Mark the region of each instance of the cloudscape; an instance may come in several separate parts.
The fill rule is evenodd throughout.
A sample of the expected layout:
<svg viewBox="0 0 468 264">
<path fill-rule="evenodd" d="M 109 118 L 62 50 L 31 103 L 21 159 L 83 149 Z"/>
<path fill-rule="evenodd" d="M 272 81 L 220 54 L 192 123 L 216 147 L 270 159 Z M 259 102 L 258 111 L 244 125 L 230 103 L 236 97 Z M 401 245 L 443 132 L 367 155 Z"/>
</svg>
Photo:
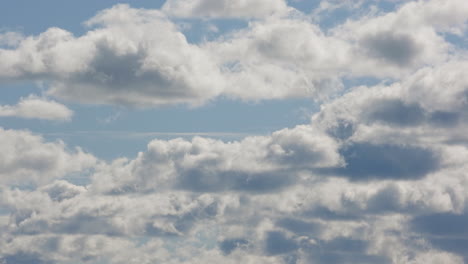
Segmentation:
<svg viewBox="0 0 468 264">
<path fill-rule="evenodd" d="M 468 262 L 468 3 L 464 0 L 316 0 L 184 0 L 22 1 L 5 1 L 0 4 L 0 264 L 151 264 L 156 263 L 359 264 L 462 264 Z"/>
</svg>

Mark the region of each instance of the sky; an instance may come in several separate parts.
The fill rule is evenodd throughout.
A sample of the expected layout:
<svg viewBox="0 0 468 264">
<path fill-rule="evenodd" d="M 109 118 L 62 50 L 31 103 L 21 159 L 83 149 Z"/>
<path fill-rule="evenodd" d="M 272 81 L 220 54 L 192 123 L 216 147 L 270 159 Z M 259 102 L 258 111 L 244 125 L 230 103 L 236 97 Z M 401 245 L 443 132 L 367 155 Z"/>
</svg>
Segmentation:
<svg viewBox="0 0 468 264">
<path fill-rule="evenodd" d="M 227 263 L 284 264 L 333 263 L 468 264 L 468 186 L 468 5 L 465 0 L 322 0 L 173 0 L 31 1 L 1 1 L 0 7 L 0 264 L 64 264 Z"/>
</svg>

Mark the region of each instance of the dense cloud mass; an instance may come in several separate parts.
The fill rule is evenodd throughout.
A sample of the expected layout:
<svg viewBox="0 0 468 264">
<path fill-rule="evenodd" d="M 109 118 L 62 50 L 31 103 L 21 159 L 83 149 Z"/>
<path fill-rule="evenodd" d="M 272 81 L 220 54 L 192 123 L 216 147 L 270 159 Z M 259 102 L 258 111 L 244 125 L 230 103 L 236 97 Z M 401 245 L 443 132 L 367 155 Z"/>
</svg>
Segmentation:
<svg viewBox="0 0 468 264">
<path fill-rule="evenodd" d="M 104 10 L 85 22 L 88 31 L 79 37 L 61 28 L 51 28 L 39 35 L 27 36 L 12 32 L 0 33 L 0 82 L 41 81 L 48 96 L 70 102 L 138 107 L 184 104 L 197 106 L 220 97 L 244 101 L 309 97 L 321 105 L 307 123 L 265 134 L 229 141 L 205 137 L 153 139 L 136 156 L 104 161 L 79 148 L 71 148 L 61 141 L 51 141 L 32 131 L 0 128 L 0 264 L 61 263 L 225 263 L 286 264 L 329 263 L 468 264 L 468 145 L 468 66 L 466 50 L 468 7 L 463 0 L 439 0 L 402 2 L 390 11 L 381 9 L 377 0 L 366 13 L 355 10 L 365 6 L 366 0 L 354 5 L 347 2 L 324 1 L 312 12 L 304 12 L 283 1 L 249 1 L 167 0 L 160 10 L 140 9 L 121 4 Z M 0 116 L 72 121 L 73 110 L 47 97 L 29 96 L 12 105 L 0 105 Z M 190 21 L 246 20 L 246 26 L 200 42 L 188 41 L 179 23 L 181 18 Z M 318 23 L 329 13 L 344 6 L 354 15 L 341 24 L 326 29 Z M 377 81 L 350 85 L 352 81 L 366 78 Z"/>
<path fill-rule="evenodd" d="M 100 12 L 85 23 L 91 29 L 82 36 L 74 36 L 71 32 L 58 28 L 52 28 L 36 36 L 22 36 L 11 33 L 2 35 L 3 41 L 10 47 L 1 49 L 0 80 L 43 80 L 49 84 L 48 94 L 67 100 L 88 103 L 120 104 L 137 107 L 184 103 L 196 106 L 221 95 L 249 100 L 309 97 L 319 100 L 326 99 L 343 89 L 341 78 L 345 76 L 394 78 L 406 75 L 419 67 L 443 62 L 451 58 L 456 47 L 444 39 L 445 32 L 462 34 L 468 12 L 461 1 L 452 0 L 447 3 L 439 1 L 410 3 L 391 13 L 380 16 L 365 16 L 324 32 L 305 15 L 292 8 L 277 7 L 285 12 L 249 22 L 247 27 L 210 41 L 190 44 L 177 25 L 166 16 L 167 10 L 185 13 L 187 8 L 209 11 L 206 5 L 214 8 L 209 14 L 221 16 L 231 13 L 249 17 L 249 11 L 261 12 L 267 6 L 264 1 L 244 2 L 224 1 L 213 3 L 209 1 L 168 1 L 162 11 L 131 8 L 127 5 L 118 5 Z M 283 1 L 267 7 L 284 6 Z"/>
</svg>

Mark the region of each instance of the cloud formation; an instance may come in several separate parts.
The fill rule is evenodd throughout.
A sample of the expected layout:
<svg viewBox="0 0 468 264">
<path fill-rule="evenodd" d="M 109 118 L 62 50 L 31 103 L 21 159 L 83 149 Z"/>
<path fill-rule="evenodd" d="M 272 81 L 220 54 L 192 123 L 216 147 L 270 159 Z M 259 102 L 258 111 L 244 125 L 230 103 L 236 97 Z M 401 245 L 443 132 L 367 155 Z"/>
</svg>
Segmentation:
<svg viewBox="0 0 468 264">
<path fill-rule="evenodd" d="M 36 183 L 44 183 L 54 178 L 64 177 L 69 173 L 78 172 L 93 167 L 97 159 L 90 154 L 84 152 L 78 148 L 74 150 L 68 150 L 63 142 L 47 142 L 40 136 L 27 131 L 11 130 L 0 128 L 0 140 L 3 150 L 0 155 L 0 184 L 19 184 L 17 185 Z"/>
<path fill-rule="evenodd" d="M 50 82 L 49 94 L 64 99 L 80 102 L 118 104 L 140 107 L 182 102 L 196 105 L 219 94 L 221 88 L 219 82 L 219 72 L 206 52 L 194 45 L 189 44 L 173 23 L 157 10 L 132 9 L 126 5 L 119 5 L 101 12 L 85 23 L 94 28 L 81 37 L 75 37 L 70 32 L 57 28 L 51 28 L 39 35 L 27 37 L 14 48 L 0 50 L 3 59 L 0 65 L 2 79 L 17 79 L 44 80 Z"/>
<path fill-rule="evenodd" d="M 240 263 L 291 264 L 314 263 L 402 263 L 406 264 L 467 263 L 468 220 L 468 136 L 468 83 L 466 49 L 453 44 L 448 35 L 456 35 L 466 39 L 467 7 L 461 0 L 443 1 L 439 0 L 404 2 L 392 11 L 379 10 L 355 16 L 332 28 L 323 29 L 307 14 L 293 11 L 282 2 L 267 6 L 264 1 L 224 2 L 168 0 L 161 10 L 136 9 L 123 4 L 102 11 L 87 21 L 88 31 L 80 37 L 61 29 L 52 28 L 37 36 L 0 35 L 5 47 L 0 50 L 0 77 L 3 81 L 40 80 L 47 82 L 47 93 L 51 96 L 83 103 L 110 104 L 138 107 L 184 103 L 196 106 L 221 96 L 248 101 L 310 97 L 320 104 L 320 109 L 311 116 L 310 122 L 259 136 L 249 136 L 233 142 L 198 136 L 189 139 L 153 139 L 135 156 L 105 162 L 78 148 L 70 149 L 61 141 L 48 142 L 38 134 L 23 130 L 0 129 L 0 263 Z M 213 20 L 224 18 L 248 19 L 248 26 L 199 43 L 188 42 L 175 21 L 181 18 Z M 34 106 L 34 117 L 55 116 L 66 108 L 53 101 L 29 96 L 14 106 L 4 106 L 1 110 L 19 115 Z M 85 176 L 86 182 L 71 181 L 69 175 Z M 371 84 L 360 83 L 361 78 L 377 79 Z M 350 87 L 350 80 L 364 85 Z M 52 104 L 56 110 L 44 113 Z"/>
<path fill-rule="evenodd" d="M 342 77 L 359 77 L 396 78 L 410 74 L 422 66 L 439 64 L 451 58 L 456 47 L 444 38 L 444 34 L 462 34 L 468 11 L 457 7 L 465 5 L 455 0 L 443 4 L 436 0 L 424 2 L 411 2 L 394 11 L 380 16 L 372 14 L 353 19 L 326 32 L 316 25 L 304 14 L 290 9 L 281 16 L 270 16 L 271 11 L 266 11 L 264 18 L 253 21 L 246 27 L 212 40 L 199 43 L 190 43 L 176 24 L 164 12 L 174 12 L 186 16 L 253 16 L 246 11 L 261 12 L 272 9 L 284 10 L 285 3 L 281 1 L 266 5 L 264 1 L 239 2 L 221 1 L 215 5 L 206 1 L 167 1 L 163 7 L 163 11 L 131 8 L 127 5 L 118 5 L 100 12 L 84 23 L 90 28 L 84 35 L 78 36 L 59 28 L 51 28 L 36 36 L 17 37 L 14 33 L 2 35 L 3 42 L 9 42 L 11 47 L 1 49 L 0 80 L 46 80 L 49 95 L 76 102 L 102 104 L 112 104 L 136 107 L 148 107 L 172 104 L 187 104 L 196 106 L 221 96 L 245 100 L 259 100 L 309 97 L 320 101 L 335 95 L 343 89 Z"/>
<path fill-rule="evenodd" d="M 221 141 L 206 138 L 196 137 L 189 141 L 178 139 L 168 141 L 156 140 L 149 143 L 147 151 L 139 153 L 137 158 L 130 161 L 122 159 L 115 162 L 98 170 L 94 177 L 96 187 L 102 191 L 114 193 L 139 192 L 151 190 L 163 190 L 169 188 L 178 188 L 198 192 L 217 192 L 229 190 L 261 192 L 280 189 L 294 182 L 294 171 L 305 169 L 339 166 L 341 161 L 338 151 L 338 145 L 334 140 L 306 126 L 299 126 L 295 128 L 277 131 L 270 136 L 247 137 L 241 141 L 225 143 Z"/>
<path fill-rule="evenodd" d="M 55 101 L 42 98 L 32 95 L 25 98 L 21 98 L 19 102 L 15 105 L 0 105 L 0 116 L 21 117 L 21 118 L 36 119 L 54 120 L 61 121 L 70 121 L 73 115 L 73 111 L 66 107 L 66 106 Z"/>
</svg>

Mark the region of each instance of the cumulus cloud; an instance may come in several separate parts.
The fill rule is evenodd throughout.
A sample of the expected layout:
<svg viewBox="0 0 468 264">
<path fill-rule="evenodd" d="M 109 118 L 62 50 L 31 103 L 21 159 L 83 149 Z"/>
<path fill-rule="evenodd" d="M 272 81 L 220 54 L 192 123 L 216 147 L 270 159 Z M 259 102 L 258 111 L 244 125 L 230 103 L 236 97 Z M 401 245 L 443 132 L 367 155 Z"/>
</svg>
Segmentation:
<svg viewBox="0 0 468 264">
<path fill-rule="evenodd" d="M 2 147 L 2 151 L 0 155 L 0 184 L 16 184 L 43 183 L 55 178 L 64 177 L 69 173 L 81 171 L 91 167 L 95 164 L 96 158 L 90 154 L 84 152 L 80 149 L 72 150 L 68 150 L 63 142 L 47 142 L 40 136 L 27 131 L 15 130 L 6 130 L 0 127 L 0 140 Z"/>
<path fill-rule="evenodd" d="M 434 65 L 446 61 L 450 56 L 454 48 L 444 38 L 444 32 L 464 32 L 468 10 L 459 7 L 462 1 L 435 1 L 418 1 L 410 2 L 400 6 L 397 10 L 385 14 L 373 13 L 363 17 L 349 20 L 331 30 L 336 37 L 346 39 L 351 46 L 354 54 L 354 60 L 359 62 L 350 70 L 356 75 L 367 75 L 371 74 L 382 77 L 387 76 L 397 77 L 408 73 L 408 70 L 414 70 L 427 65 Z"/>
<path fill-rule="evenodd" d="M 168 263 L 172 264 L 189 263 L 405 263 L 467 263 L 468 220 L 468 143 L 467 135 L 468 65 L 462 51 L 447 42 L 443 34 L 465 34 L 467 10 L 461 1 L 422 1 L 403 3 L 394 11 L 385 14 L 376 12 L 352 19 L 325 32 L 303 16 L 270 16 L 260 9 L 242 13 L 243 3 L 220 2 L 212 8 L 203 8 L 209 1 L 169 1 L 163 9 L 172 15 L 186 17 L 257 17 L 247 27 L 209 42 L 190 44 L 166 15 L 156 10 L 133 9 L 122 4 L 103 11 L 87 22 L 91 29 L 80 38 L 60 29 L 50 29 L 39 36 L 22 38 L 9 49 L 0 50 L 3 60 L 0 64 L 2 79 L 44 79 L 50 82 L 49 94 L 83 102 L 122 104 L 136 106 L 186 102 L 196 105 L 221 95 L 247 100 L 276 99 L 307 96 L 325 99 L 309 123 L 279 130 L 270 134 L 228 142 L 205 137 L 165 140 L 154 138 L 138 156 L 103 162 L 79 149 L 68 150 L 63 142 L 47 142 L 40 136 L 27 131 L 0 130 L 0 180 L 0 214 L 9 216 L 0 225 L 0 263 Z M 382 77 L 379 84 L 343 89 L 342 78 Z M 91 174 L 89 183 L 79 185 L 66 181 L 66 175 L 73 172 Z M 38 187 L 14 187 L 27 182 L 40 183 Z M 66 62 L 60 54 L 71 54 Z"/>
<path fill-rule="evenodd" d="M 463 63 L 455 61 L 440 66 L 423 69 L 398 83 L 356 88 L 322 108 L 312 119 L 312 123 L 278 131 L 266 136 L 248 137 L 241 141 L 227 142 L 198 137 L 191 139 L 155 140 L 133 160 L 122 159 L 100 165 L 86 188 L 59 181 L 34 191 L 3 190 L 4 207 L 12 211 L 7 233 L 16 236 L 38 236 L 45 231 L 60 237 L 96 235 L 122 239 L 133 249 L 112 256 L 114 264 L 129 258 L 165 260 L 184 249 L 190 252 L 173 263 L 187 263 L 196 259 L 203 261 L 248 261 L 271 263 L 332 262 L 345 263 L 422 263 L 429 258 L 463 264 L 464 253 L 454 244 L 465 241 L 463 221 L 466 217 L 467 182 L 466 163 L 468 152 L 465 145 L 446 142 L 452 137 L 450 125 L 433 122 L 434 113 L 444 111 L 464 117 L 465 103 L 459 96 L 464 93 Z M 138 244 L 126 239 L 133 236 L 159 241 L 165 250 L 152 258 L 147 253 L 152 242 Z M 431 96 L 431 90 L 442 82 L 447 90 L 445 96 Z M 180 250 L 171 251 L 171 241 L 177 241 Z M 425 98 L 418 100 L 417 93 L 427 94 Z M 344 136 L 338 129 L 347 131 Z"/>
<path fill-rule="evenodd" d="M 73 114 L 73 111 L 69 109 L 64 105 L 52 100 L 50 100 L 32 95 L 25 98 L 21 98 L 19 102 L 15 105 L 0 105 L 0 116 L 5 116 L 18 117 L 32 119 L 58 120 L 59 121 L 70 121 Z"/>
<path fill-rule="evenodd" d="M 243 140 L 225 143 L 221 141 L 206 138 L 196 137 L 191 141 L 176 139 L 168 141 L 156 140 L 149 143 L 147 151 L 139 153 L 138 157 L 132 161 L 122 160 L 117 160 L 108 166 L 99 169 L 94 177 L 96 187 L 111 192 L 129 192 L 149 190 L 162 190 L 168 188 L 179 188 L 194 191 L 220 191 L 231 190 L 259 192 L 280 189 L 292 183 L 295 170 L 339 166 L 342 161 L 337 151 L 338 145 L 333 139 L 306 126 L 299 126 L 295 128 L 277 131 L 270 136 L 248 137 Z"/>
<path fill-rule="evenodd" d="M 1 251 L 4 262 L 25 261 L 52 262 L 81 259 L 96 263 L 101 255 L 113 263 L 161 261 L 171 263 L 209 262 L 298 263 L 318 262 L 357 263 L 425 263 L 430 260 L 462 264 L 466 254 L 458 243 L 465 243 L 466 193 L 467 184 L 466 163 L 468 152 L 464 144 L 446 143 L 452 136 L 450 126 L 433 122 L 434 111 L 456 113 L 463 118 L 466 103 L 460 96 L 465 90 L 463 63 L 452 62 L 438 67 L 423 69 L 399 83 L 356 88 L 322 108 L 313 118 L 311 124 L 278 131 L 267 136 L 249 137 L 241 141 L 227 142 L 198 137 L 191 140 L 155 140 L 149 143 L 147 149 L 132 160 L 121 159 L 97 168 L 90 185 L 83 187 L 60 180 L 33 190 L 2 189 L 1 206 L 11 211 L 9 223 L 4 228 Z M 431 96 L 431 90 L 440 84 L 443 75 L 446 92 L 445 96 Z M 378 137 L 383 129 L 394 136 L 389 146 L 388 137 Z M 53 245 L 56 253 L 47 256 L 40 253 Z M 413 101 L 418 93 L 428 94 L 423 100 Z M 344 136 L 336 130 L 350 128 Z M 434 138 L 426 141 L 421 135 Z"/>
<path fill-rule="evenodd" d="M 455 49 L 444 37 L 444 32 L 464 31 L 466 12 L 456 0 L 437 10 L 438 1 L 407 3 L 393 12 L 379 16 L 372 15 L 356 18 L 325 32 L 303 15 L 268 16 L 264 19 L 250 22 L 247 27 L 213 40 L 195 44 L 189 43 L 176 24 L 161 11 L 131 8 L 127 5 L 118 5 L 100 12 L 85 23 L 91 28 L 83 35 L 78 37 L 63 29 L 51 28 L 36 36 L 28 36 L 16 39 L 10 48 L 0 49 L 2 58 L 0 78 L 4 80 L 46 80 L 49 95 L 77 102 L 114 104 L 141 107 L 183 103 L 196 106 L 222 95 L 237 99 L 254 100 L 308 97 L 320 100 L 329 98 L 343 89 L 342 78 L 350 76 L 395 78 L 412 73 L 416 69 L 425 65 L 432 65 L 446 61 Z M 236 14 L 242 10 L 261 12 L 265 7 L 277 9 L 286 3 L 279 1 L 273 5 L 262 1 L 236 2 L 223 1 L 212 5 L 214 14 L 225 16 L 224 12 Z M 195 10 L 203 10 L 210 16 L 211 9 L 202 7 L 212 2 L 202 1 L 189 2 L 179 1 L 168 1 L 162 10 L 177 10 L 190 13 Z"/>
<path fill-rule="evenodd" d="M 339 39 L 327 37 L 318 27 L 302 19 L 272 18 L 265 21 L 252 22 L 248 28 L 239 31 L 224 39 L 206 44 L 206 48 L 212 50 L 218 59 L 225 75 L 231 85 L 227 87 L 225 93 L 234 97 L 245 99 L 274 99 L 300 97 L 309 97 L 317 99 L 324 99 L 342 89 L 341 79 L 336 78 L 348 62 L 348 45 Z"/>
<path fill-rule="evenodd" d="M 157 10 L 133 9 L 126 5 L 119 5 L 103 11 L 85 23 L 95 28 L 79 38 L 69 32 L 58 28 L 51 28 L 39 35 L 27 37 L 14 48 L 0 50 L 3 59 L 0 65 L 2 79 L 38 79 L 50 82 L 49 94 L 60 98 L 87 103 L 110 103 L 128 105 L 139 107 L 175 103 L 182 103 L 198 104 L 217 95 L 221 91 L 222 81 L 218 70 L 208 55 L 198 47 L 188 43 L 182 33 L 178 31 L 176 26 Z"/>
<path fill-rule="evenodd" d="M 443 253 L 444 247 L 432 242 L 439 250 L 428 252 L 418 247 L 416 239 L 401 237 L 398 232 L 406 232 L 406 217 L 390 216 L 401 213 L 421 215 L 413 220 L 418 228 L 409 230 L 426 233 L 439 222 L 430 222 L 423 225 L 416 223 L 423 221 L 432 221 L 432 216 L 426 217 L 427 212 L 448 212 L 437 205 L 443 196 L 433 195 L 448 188 L 447 183 L 422 180 L 417 184 L 401 182 L 397 186 L 386 183 L 348 183 L 342 179 L 335 178 L 321 183 L 303 182 L 302 186 L 296 186 L 285 191 L 249 196 L 243 196 L 235 193 L 206 194 L 172 191 L 158 194 L 150 193 L 139 195 L 103 195 L 59 181 L 35 191 L 3 190 L 3 206 L 14 208 L 8 229 L 2 236 L 13 235 L 12 239 L 3 239 L 2 256 L 29 257 L 60 260 L 88 258 L 92 262 L 97 260 L 99 252 L 115 263 L 131 259 L 165 259 L 176 258 L 173 263 L 188 263 L 198 258 L 208 261 L 238 261 L 246 258 L 283 263 L 288 260 L 325 262 L 332 260 L 344 263 L 360 261 L 364 263 L 395 263 L 414 253 L 416 263 L 431 255 L 437 258 L 457 259 L 457 253 Z M 325 208 L 339 215 L 354 215 L 353 218 L 329 218 L 313 208 Z M 216 241 L 220 244 L 208 251 L 190 243 L 200 243 L 207 245 Z M 63 192 L 77 191 L 61 200 L 57 200 L 54 189 Z M 41 255 L 39 250 L 52 246 L 56 249 L 52 255 Z M 117 242 L 126 246 L 128 250 L 108 251 Z M 464 217 L 448 213 L 454 217 L 434 217 L 453 222 Z M 145 238 L 143 246 L 127 238 L 135 236 Z M 81 250 L 84 245 L 95 247 L 96 254 Z M 161 241 L 156 244 L 162 251 L 150 251 L 153 241 Z M 27 239 L 34 239 L 34 247 L 26 248 Z M 177 251 L 170 250 L 172 241 L 180 245 Z M 180 256 L 181 249 L 189 251 L 188 255 Z M 448 227 L 441 226 L 438 230 L 453 230 Z M 453 188 L 460 187 L 459 183 L 453 183 Z M 96 238 L 103 242 L 94 244 Z M 220 232 L 216 231 L 217 227 L 224 229 Z M 394 195 L 383 195 L 390 192 Z"/>
<path fill-rule="evenodd" d="M 389 141 L 395 144 L 426 144 L 434 146 L 438 143 L 442 143 L 453 140 L 462 141 L 467 139 L 458 132 L 465 129 L 466 111 L 466 86 L 468 82 L 464 73 L 467 67 L 466 62 L 456 60 L 434 67 L 426 67 L 421 69 L 399 82 L 388 85 L 379 85 L 372 87 L 357 87 L 332 103 L 323 105 L 323 110 L 313 116 L 312 122 L 330 134 L 345 140 L 364 141 L 382 144 Z"/>
</svg>

